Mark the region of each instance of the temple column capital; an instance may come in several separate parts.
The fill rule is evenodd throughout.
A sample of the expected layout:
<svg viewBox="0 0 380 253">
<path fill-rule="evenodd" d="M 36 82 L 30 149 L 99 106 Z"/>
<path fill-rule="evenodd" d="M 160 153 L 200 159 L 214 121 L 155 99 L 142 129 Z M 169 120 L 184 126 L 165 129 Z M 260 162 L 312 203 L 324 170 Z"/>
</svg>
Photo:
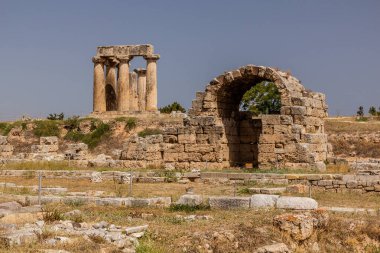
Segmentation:
<svg viewBox="0 0 380 253">
<path fill-rule="evenodd" d="M 144 59 L 148 61 L 156 61 L 160 59 L 160 55 L 158 54 L 151 54 L 153 55 L 148 55 L 144 56 Z"/>
<path fill-rule="evenodd" d="M 94 57 L 92 57 L 92 61 L 94 64 L 99 63 L 103 63 L 103 65 L 106 61 L 106 59 L 102 57 L 96 56 Z"/>
</svg>

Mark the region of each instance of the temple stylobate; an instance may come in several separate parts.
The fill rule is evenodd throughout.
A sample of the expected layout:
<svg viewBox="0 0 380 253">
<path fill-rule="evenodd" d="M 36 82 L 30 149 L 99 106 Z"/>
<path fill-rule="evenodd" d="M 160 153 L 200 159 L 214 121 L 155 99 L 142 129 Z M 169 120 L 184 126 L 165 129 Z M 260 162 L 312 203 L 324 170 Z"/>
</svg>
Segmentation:
<svg viewBox="0 0 380 253">
<path fill-rule="evenodd" d="M 102 46 L 97 48 L 97 54 L 93 57 L 94 69 L 93 106 L 93 113 L 99 113 L 110 111 L 115 111 L 124 113 L 150 111 L 153 112 L 157 111 L 157 61 L 160 56 L 153 53 L 154 50 L 152 45 L 131 45 L 109 46 Z M 146 63 L 146 69 L 136 69 L 130 73 L 130 61 L 137 56 L 145 57 Z"/>
</svg>

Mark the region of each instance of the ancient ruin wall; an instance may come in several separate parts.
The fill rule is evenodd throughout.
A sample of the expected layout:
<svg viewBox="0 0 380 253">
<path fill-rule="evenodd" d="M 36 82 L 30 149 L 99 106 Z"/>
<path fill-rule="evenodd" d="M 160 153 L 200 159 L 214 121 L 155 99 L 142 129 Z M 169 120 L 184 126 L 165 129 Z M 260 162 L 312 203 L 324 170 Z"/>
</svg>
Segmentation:
<svg viewBox="0 0 380 253">
<path fill-rule="evenodd" d="M 189 113 L 189 118 L 184 119 L 183 127 L 165 129 L 163 135 L 152 136 L 147 138 L 133 137 L 126 143 L 121 159 L 129 161 L 131 166 L 142 166 L 163 164 L 167 167 L 190 169 L 188 168 L 226 168 L 250 163 L 254 166 L 265 168 L 276 167 L 299 168 L 315 168 L 324 169 L 324 162 L 331 151 L 327 142 L 327 136 L 324 132 L 324 119 L 327 115 L 327 107 L 324 94 L 314 92 L 306 90 L 297 79 L 287 73 L 268 67 L 250 65 L 225 73 L 212 80 L 206 87 L 205 92 L 198 92 Z M 275 83 L 281 95 L 281 113 L 277 115 L 264 115 L 260 117 L 255 117 L 243 112 L 239 112 L 240 101 L 244 93 L 256 84 L 265 80 Z"/>
</svg>

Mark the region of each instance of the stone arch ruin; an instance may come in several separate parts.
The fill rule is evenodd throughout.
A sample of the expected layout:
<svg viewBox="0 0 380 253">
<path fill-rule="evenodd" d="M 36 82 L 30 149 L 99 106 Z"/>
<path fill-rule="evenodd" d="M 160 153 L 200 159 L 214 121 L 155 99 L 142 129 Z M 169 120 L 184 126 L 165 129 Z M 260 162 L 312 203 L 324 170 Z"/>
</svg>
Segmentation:
<svg viewBox="0 0 380 253">
<path fill-rule="evenodd" d="M 294 77 L 287 73 L 274 68 L 261 66 L 249 65 L 227 72 L 213 79 L 206 87 L 205 92 L 197 92 L 196 97 L 189 112 L 189 117 L 184 119 L 183 127 L 171 127 L 165 129 L 163 135 L 143 139 L 138 137 L 131 138 L 122 154 L 122 159 L 131 160 L 146 156 L 145 163 L 159 163 L 178 168 L 227 168 L 233 166 L 241 166 L 247 163 L 252 163 L 254 167 L 267 168 L 275 167 L 284 168 L 312 168 L 325 169 L 324 163 L 330 151 L 327 141 L 327 136 L 324 132 L 324 119 L 327 115 L 327 107 L 324 94 L 308 90 Z M 271 81 L 276 85 L 281 95 L 281 112 L 277 115 L 263 115 L 255 117 L 245 113 L 239 112 L 239 104 L 244 93 L 254 85 L 264 80 Z"/>
</svg>

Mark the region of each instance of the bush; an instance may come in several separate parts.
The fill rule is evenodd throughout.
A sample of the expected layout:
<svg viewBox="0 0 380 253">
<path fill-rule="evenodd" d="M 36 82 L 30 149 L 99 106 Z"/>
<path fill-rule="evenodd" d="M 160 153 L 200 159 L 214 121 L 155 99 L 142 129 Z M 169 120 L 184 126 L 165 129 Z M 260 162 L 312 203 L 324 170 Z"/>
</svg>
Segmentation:
<svg viewBox="0 0 380 253">
<path fill-rule="evenodd" d="M 64 121 L 65 127 L 66 129 L 71 130 L 78 129 L 79 127 L 80 121 L 79 116 L 74 116 L 70 117 Z"/>
<path fill-rule="evenodd" d="M 93 120 L 91 122 L 91 130 L 92 132 L 87 134 L 83 134 L 79 132 L 75 129 L 69 130 L 65 137 L 65 139 L 70 140 L 76 142 L 82 142 L 88 145 L 89 148 L 92 149 L 96 147 L 104 136 L 108 134 L 110 130 L 110 126 L 107 124 Z"/>
<path fill-rule="evenodd" d="M 126 126 L 125 127 L 127 131 L 129 131 L 135 128 L 137 124 L 137 122 L 136 118 L 128 118 L 126 122 Z"/>
<path fill-rule="evenodd" d="M 153 129 L 147 128 L 145 129 L 137 134 L 139 135 L 137 136 L 144 138 L 147 136 L 154 135 L 162 134 L 162 131 L 159 129 Z"/>
<path fill-rule="evenodd" d="M 53 113 L 55 114 L 49 114 L 47 118 L 49 120 L 63 120 L 64 118 L 64 114 L 63 112 L 59 114 Z"/>
<path fill-rule="evenodd" d="M 42 208 L 42 216 L 44 221 L 47 222 L 52 222 L 65 219 L 64 218 L 64 216 L 62 212 L 57 208 L 53 207 L 47 207 L 49 206 Z"/>
<path fill-rule="evenodd" d="M 173 102 L 173 103 L 158 109 L 162 113 L 171 113 L 173 111 L 179 111 L 185 113 L 186 111 L 186 110 L 182 105 L 177 102 Z"/>
<path fill-rule="evenodd" d="M 46 121 L 36 121 L 36 126 L 34 130 L 34 135 L 38 137 L 57 136 L 59 136 L 59 123 L 55 121 L 48 121 L 44 120 Z"/>
</svg>

